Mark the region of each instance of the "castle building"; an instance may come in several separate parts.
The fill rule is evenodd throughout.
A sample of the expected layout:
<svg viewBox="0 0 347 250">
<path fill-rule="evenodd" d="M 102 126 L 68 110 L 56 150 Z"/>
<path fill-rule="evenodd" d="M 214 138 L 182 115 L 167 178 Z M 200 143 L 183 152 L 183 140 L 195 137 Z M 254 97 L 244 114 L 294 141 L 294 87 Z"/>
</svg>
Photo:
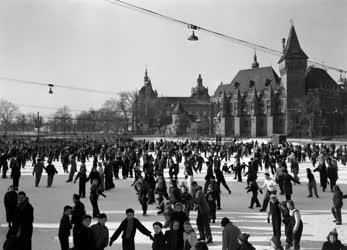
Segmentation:
<svg viewBox="0 0 347 250">
<path fill-rule="evenodd" d="M 144 84 L 138 93 L 135 103 L 135 107 L 133 121 L 133 129 L 136 134 L 152 134 L 157 132 L 166 126 L 172 124 L 173 120 L 172 114 L 178 103 L 179 103 L 183 110 L 184 105 L 184 112 L 192 119 L 198 121 L 209 120 L 210 114 L 210 97 L 207 89 L 203 84 L 203 80 L 200 74 L 197 79 L 197 85 L 191 89 L 191 95 L 187 97 L 158 97 L 157 91 L 153 89 L 150 78 L 146 68 L 144 80 Z"/>
<path fill-rule="evenodd" d="M 134 133 L 139 134 L 150 134 L 169 124 L 176 128 L 177 134 L 181 134 L 190 130 L 178 125 L 183 112 L 198 124 L 208 124 L 206 129 L 199 129 L 205 134 L 219 134 L 225 136 L 258 137 L 268 137 L 274 134 L 286 134 L 291 137 L 329 136 L 347 133 L 347 80 L 342 78 L 339 85 L 324 69 L 307 65 L 308 57 L 303 50 L 300 45 L 294 26 L 292 25 L 287 39 L 282 39 L 283 56 L 278 61 L 280 75 L 271 67 L 261 67 L 255 54 L 250 69 L 240 70 L 229 84 L 220 84 L 212 97 L 209 96 L 208 89 L 204 87 L 201 75 L 198 76 L 197 85 L 193 87 L 189 97 L 159 97 L 156 91 L 152 89 L 151 81 L 146 70 L 144 80 L 144 86 L 140 89 L 135 104 L 133 123 Z M 177 111 L 173 112 L 176 106 Z"/>
<path fill-rule="evenodd" d="M 230 84 L 219 85 L 211 100 L 211 114 L 213 118 L 213 128 L 216 133 L 226 136 L 236 136 L 247 137 L 270 136 L 274 134 L 286 134 L 293 137 L 321 136 L 342 134 L 347 132 L 346 119 L 346 109 L 347 101 L 343 97 L 347 92 L 336 83 L 324 69 L 307 66 L 308 57 L 300 46 L 293 24 L 290 29 L 287 41 L 282 38 L 283 54 L 278 63 L 280 75 L 279 77 L 272 67 L 260 67 L 255 53 L 251 68 L 239 71 Z"/>
</svg>

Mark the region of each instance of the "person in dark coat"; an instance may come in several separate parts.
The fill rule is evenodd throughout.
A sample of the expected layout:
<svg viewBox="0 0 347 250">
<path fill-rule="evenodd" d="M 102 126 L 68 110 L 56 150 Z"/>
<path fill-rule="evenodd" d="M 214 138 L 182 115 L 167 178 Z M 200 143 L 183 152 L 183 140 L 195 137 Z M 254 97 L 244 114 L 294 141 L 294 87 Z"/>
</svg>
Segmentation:
<svg viewBox="0 0 347 250">
<path fill-rule="evenodd" d="M 334 230 L 329 233 L 327 237 L 327 241 L 323 243 L 322 248 L 322 250 L 341 250 L 345 249 L 345 247 L 338 238 L 338 234 L 335 228 Z"/>
<path fill-rule="evenodd" d="M 159 222 L 155 222 L 154 224 L 153 222 L 153 227 L 154 233 L 153 238 L 152 249 L 155 250 L 166 250 L 166 244 L 165 237 L 162 231 L 162 229 L 163 225 Z"/>
<path fill-rule="evenodd" d="M 10 161 L 11 175 L 12 181 L 13 179 L 13 184 L 14 190 L 18 190 L 19 185 L 19 181 L 21 174 L 21 169 L 20 164 L 17 159 L 16 157 L 12 157 Z"/>
<path fill-rule="evenodd" d="M 5 195 L 4 198 L 4 203 L 6 214 L 6 220 L 10 228 L 12 226 L 15 214 L 15 212 L 18 202 L 17 192 L 15 191 L 13 185 L 9 186 L 8 191 Z"/>
<path fill-rule="evenodd" d="M 170 218 L 170 226 L 171 228 L 174 221 L 179 221 L 180 225 L 181 225 L 180 229 L 182 232 L 184 231 L 183 226 L 184 222 L 189 221 L 189 219 L 187 215 L 183 210 L 183 206 L 182 203 L 178 202 L 175 205 L 175 209 L 171 215 Z"/>
<path fill-rule="evenodd" d="M 299 210 L 296 209 L 293 201 L 289 200 L 291 201 L 287 201 L 287 206 L 289 210 L 290 218 L 290 226 L 292 231 L 293 247 L 294 250 L 300 250 L 300 243 L 303 230 L 303 224 Z"/>
<path fill-rule="evenodd" d="M 254 204 L 256 204 L 256 207 L 260 207 L 261 205 L 258 199 L 258 190 L 261 193 L 263 193 L 261 189 L 259 187 L 256 181 L 254 180 L 253 180 L 249 182 L 249 186 L 246 188 L 247 192 L 247 193 L 252 192 L 252 195 L 250 204 L 249 208 L 252 209 L 253 209 Z"/>
<path fill-rule="evenodd" d="M 13 227 L 12 227 L 17 236 L 20 247 L 21 250 L 30 250 L 32 249 L 32 245 L 31 241 L 33 230 L 34 213 L 34 209 L 32 206 L 29 202 L 29 200 L 24 192 L 19 192 L 18 195 L 18 204 L 16 208 L 13 223 Z"/>
<path fill-rule="evenodd" d="M 104 166 L 105 182 L 105 191 L 113 189 L 115 186 L 114 182 L 113 181 L 113 171 L 112 166 L 110 161 L 106 161 L 108 162 L 104 162 Z"/>
<path fill-rule="evenodd" d="M 53 182 L 54 176 L 56 174 L 58 174 L 58 172 L 55 167 L 52 163 L 52 161 L 50 160 L 48 160 L 48 164 L 46 168 L 47 178 L 47 187 L 51 187 Z"/>
<path fill-rule="evenodd" d="M 335 185 L 333 189 L 334 190 L 333 201 L 333 206 L 331 209 L 331 211 L 335 219 L 334 222 L 336 222 L 336 225 L 341 225 L 342 223 L 342 219 L 341 210 L 343 206 L 343 199 L 346 198 L 347 198 L 347 195 L 343 195 L 343 192 L 341 191 L 339 186 Z"/>
<path fill-rule="evenodd" d="M 291 196 L 293 192 L 292 183 L 293 182 L 297 184 L 301 184 L 300 183 L 299 181 L 295 179 L 289 174 L 288 173 L 287 169 L 283 169 L 283 174 L 278 178 L 283 184 L 283 189 L 286 199 L 287 200 L 291 200 Z"/>
<path fill-rule="evenodd" d="M 248 237 L 249 239 L 250 235 L 245 233 L 241 233 L 238 237 L 239 248 L 238 246 L 237 250 L 255 250 L 255 249 L 248 241 Z"/>
<path fill-rule="evenodd" d="M 87 177 L 86 172 L 87 170 L 85 165 L 83 161 L 80 167 L 80 169 L 75 178 L 74 183 L 79 179 L 79 194 L 80 198 L 85 198 L 86 194 L 86 187 Z"/>
<path fill-rule="evenodd" d="M 282 201 L 280 204 L 280 209 L 282 217 L 282 221 L 285 226 L 286 243 L 285 244 L 286 249 L 292 247 L 292 231 L 290 221 L 290 217 L 289 210 L 286 204 L 286 201 Z"/>
<path fill-rule="evenodd" d="M 165 238 L 167 250 L 183 250 L 184 241 L 183 240 L 183 231 L 180 230 L 180 223 L 177 221 L 173 221 L 171 229 L 166 231 L 164 237 L 165 235 Z"/>
<path fill-rule="evenodd" d="M 232 224 L 228 218 L 224 217 L 221 221 L 221 226 L 223 227 L 222 238 L 222 250 L 233 250 L 238 248 L 239 246 L 238 238 L 241 233 L 240 229 L 236 226 Z"/>
<path fill-rule="evenodd" d="M 61 248 L 61 250 L 69 250 L 69 240 L 70 232 L 72 228 L 72 225 L 70 220 L 70 216 L 72 212 L 72 207 L 70 206 L 65 206 L 64 208 L 63 215 L 61 219 L 59 227 L 58 236 L 60 242 Z"/>
<path fill-rule="evenodd" d="M 269 210 L 268 214 L 268 218 L 267 219 L 269 224 L 270 222 L 270 217 L 271 215 L 271 219 L 273 231 L 273 236 L 279 239 L 280 239 L 281 235 L 281 216 L 280 205 L 276 195 L 271 195 L 270 198 Z"/>
<path fill-rule="evenodd" d="M 99 184 L 98 179 L 94 179 L 90 188 L 90 200 L 93 210 L 93 214 L 92 212 L 93 218 L 98 218 L 100 214 L 100 211 L 98 205 L 98 199 L 99 195 L 104 196 L 102 197 L 106 198 L 106 195 L 101 192 Z"/>
<path fill-rule="evenodd" d="M 122 221 L 120 225 L 114 233 L 110 239 L 109 247 L 110 246 L 112 246 L 113 242 L 117 240 L 117 239 L 120 235 L 122 232 L 122 249 L 125 250 L 135 250 L 135 244 L 134 240 L 136 232 L 136 230 L 138 230 L 143 234 L 153 239 L 153 238 L 150 231 L 144 227 L 140 221 L 136 218 L 134 218 L 134 210 L 130 208 L 126 210 L 126 214 L 127 218 Z"/>
<path fill-rule="evenodd" d="M 202 187 L 199 187 L 198 191 L 196 193 L 195 198 L 196 210 L 198 211 L 197 214 L 196 224 L 197 224 L 199 232 L 200 240 L 207 240 L 207 243 L 212 243 L 212 236 L 209 222 L 210 212 L 210 208 L 206 199 L 204 192 L 202 191 Z"/>
<path fill-rule="evenodd" d="M 74 246 L 74 250 L 94 250 L 93 247 L 94 246 L 93 242 L 93 238 L 91 230 L 89 226 L 90 226 L 91 222 L 91 216 L 89 215 L 84 215 L 83 218 L 82 222 L 82 226 L 80 227 L 76 237 L 76 245 Z"/>
<path fill-rule="evenodd" d="M 333 192 L 333 187 L 335 186 L 338 179 L 338 171 L 336 167 L 332 164 L 332 162 L 331 158 L 328 159 L 327 176 L 329 180 L 331 192 Z"/>
<path fill-rule="evenodd" d="M 107 217 L 105 213 L 101 213 L 98 218 L 98 223 L 95 224 L 90 227 L 92 234 L 93 243 L 94 247 L 94 250 L 103 250 L 108 246 L 109 240 L 109 231 L 105 224 L 106 224 L 107 220 Z"/>
<path fill-rule="evenodd" d="M 308 198 L 310 198 L 314 195 L 311 194 L 313 193 L 312 190 L 313 190 L 316 197 L 317 198 L 319 198 L 317 190 L 317 186 L 314 175 L 312 173 L 310 168 L 307 168 L 306 171 L 307 171 L 308 187 L 309 193 Z"/>
<path fill-rule="evenodd" d="M 320 184 L 322 188 L 322 189 L 324 193 L 327 187 L 327 173 L 326 166 L 323 162 L 322 164 L 319 164 L 318 167 L 313 170 L 313 172 L 319 172 L 320 176 Z"/>
<path fill-rule="evenodd" d="M 43 171 L 44 170 L 46 169 L 44 165 L 44 163 L 43 163 L 41 158 L 39 158 L 38 157 L 37 162 L 34 166 L 34 167 L 32 175 L 36 174 L 35 175 L 35 187 L 39 187 L 38 186 L 40 182 Z"/>
<path fill-rule="evenodd" d="M 73 203 L 75 204 L 73 209 L 72 212 L 71 222 L 73 225 L 73 242 L 75 246 L 76 244 L 77 233 L 82 226 L 82 222 L 83 218 L 86 213 L 84 204 L 80 201 L 80 197 L 78 194 L 74 194 L 73 197 Z"/>
<path fill-rule="evenodd" d="M 206 199 L 210 208 L 210 213 L 209 221 L 210 223 L 212 219 L 212 223 L 215 223 L 216 217 L 217 204 L 216 201 L 215 193 L 211 184 L 210 183 L 207 194 L 206 195 Z"/>
</svg>

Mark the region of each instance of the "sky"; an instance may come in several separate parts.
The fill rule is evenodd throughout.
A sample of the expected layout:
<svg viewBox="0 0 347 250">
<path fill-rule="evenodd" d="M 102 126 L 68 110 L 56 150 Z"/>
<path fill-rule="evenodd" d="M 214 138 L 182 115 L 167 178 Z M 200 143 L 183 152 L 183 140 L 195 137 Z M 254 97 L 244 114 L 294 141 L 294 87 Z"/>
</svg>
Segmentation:
<svg viewBox="0 0 347 250">
<path fill-rule="evenodd" d="M 54 95 L 48 95 L 48 87 L 19 84 L 20 83 L 0 80 L 0 97 L 19 105 L 21 111 L 48 114 L 54 111 L 42 107 L 59 107 L 67 105 L 74 111 L 100 108 L 107 98 L 114 96 L 114 92 L 138 90 L 143 84 L 143 79 L 146 64 L 154 88 L 158 90 L 159 96 L 189 96 L 191 88 L 196 85 L 198 74 L 202 75 L 204 84 L 212 95 L 220 82 L 229 83 L 240 69 L 250 68 L 253 58 L 254 50 L 198 31 L 199 42 L 191 42 L 186 39 L 192 32 L 186 27 L 114 5 L 102 0 L 0 0 L 0 77 L 5 77 L 86 88 L 90 88 L 110 92 L 110 94 L 98 94 L 54 88 Z M 131 3 L 210 29 L 281 51 L 281 39 L 288 36 L 291 18 L 293 20 L 301 46 L 311 60 L 342 68 L 347 70 L 347 1 L 342 0 L 167 0 L 125 0 Z M 278 72 L 277 57 L 257 51 L 259 66 L 271 66 Z M 338 74 L 329 72 L 337 80 Z"/>
</svg>

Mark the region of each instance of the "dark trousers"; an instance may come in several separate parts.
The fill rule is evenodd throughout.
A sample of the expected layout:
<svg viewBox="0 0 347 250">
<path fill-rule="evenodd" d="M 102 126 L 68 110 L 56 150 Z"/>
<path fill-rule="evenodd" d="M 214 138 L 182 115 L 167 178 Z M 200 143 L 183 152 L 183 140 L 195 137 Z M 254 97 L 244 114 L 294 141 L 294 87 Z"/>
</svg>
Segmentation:
<svg viewBox="0 0 347 250">
<path fill-rule="evenodd" d="M 79 183 L 79 194 L 81 198 L 84 198 L 86 194 L 86 181 L 84 180 L 80 180 Z"/>
<path fill-rule="evenodd" d="M 216 191 L 215 193 L 215 197 L 217 202 L 217 209 L 220 209 L 221 207 L 221 203 L 220 192 Z"/>
<path fill-rule="evenodd" d="M 122 249 L 125 250 L 135 250 L 135 247 L 134 238 L 128 239 L 123 238 L 122 241 Z"/>
<path fill-rule="evenodd" d="M 122 174 L 123 178 L 127 178 L 128 176 L 128 166 L 125 164 L 123 164 L 122 167 Z"/>
<path fill-rule="evenodd" d="M 19 185 L 19 181 L 20 177 L 19 175 L 15 175 L 12 177 L 13 181 L 13 187 L 16 189 L 18 189 Z"/>
<path fill-rule="evenodd" d="M 19 248 L 17 249 L 24 250 L 32 250 L 32 245 L 31 238 L 20 238 L 22 237 L 18 238 L 19 246 Z"/>
<path fill-rule="evenodd" d="M 285 193 L 284 192 L 283 183 L 283 181 L 279 180 L 278 183 L 278 185 L 280 189 L 281 194 Z"/>
<path fill-rule="evenodd" d="M 334 217 L 337 222 L 342 222 L 341 208 L 337 208 L 333 207 L 332 206 L 331 211 Z"/>
<path fill-rule="evenodd" d="M 98 198 L 91 196 L 90 197 L 90 201 L 93 208 L 93 218 L 95 218 L 99 216 L 100 215 L 100 211 L 98 207 Z"/>
<path fill-rule="evenodd" d="M 69 250 L 69 237 L 67 236 L 59 236 L 60 246 L 61 244 L 61 250 Z"/>
<path fill-rule="evenodd" d="M 292 229 L 290 225 L 290 223 L 285 223 L 285 227 L 286 243 L 288 244 L 292 244 L 293 237 L 292 234 Z"/>
<path fill-rule="evenodd" d="M 281 218 L 273 218 L 272 216 L 272 222 L 273 232 L 273 236 L 277 237 L 279 240 L 281 236 Z"/>
<path fill-rule="evenodd" d="M 213 223 L 216 219 L 216 201 L 214 200 L 212 201 L 208 201 L 208 202 L 210 209 L 210 217 L 209 221 L 211 221 L 212 219 Z"/>
<path fill-rule="evenodd" d="M 141 204 L 143 213 L 146 213 L 147 211 L 148 206 L 147 203 L 148 200 L 146 196 L 142 195 L 144 196 L 139 196 L 139 199 L 138 197 L 140 204 Z"/>
<path fill-rule="evenodd" d="M 276 191 L 269 192 L 271 191 L 267 190 L 264 198 L 263 203 L 262 210 L 266 210 L 269 202 L 270 200 L 270 195 L 272 194 L 276 194 Z"/>
<path fill-rule="evenodd" d="M 253 207 L 255 203 L 259 208 L 260 204 L 260 203 L 257 196 L 258 196 L 258 195 L 257 191 L 256 193 L 253 193 L 251 198 L 251 202 L 250 206 Z"/>
<path fill-rule="evenodd" d="M 201 214 L 198 210 L 197 220 L 196 218 L 196 223 L 198 227 L 199 233 L 201 239 L 206 239 L 207 241 L 212 240 L 211 229 L 210 230 L 209 219 L 209 214 Z"/>
<path fill-rule="evenodd" d="M 218 183 L 219 187 L 221 183 L 222 184 L 226 190 L 230 193 L 231 192 L 230 189 L 226 183 L 225 179 L 223 178 L 220 180 L 218 180 Z"/>
<path fill-rule="evenodd" d="M 73 181 L 73 178 L 76 171 L 75 171 L 72 169 L 70 169 L 70 170 L 67 182 L 69 182 Z"/>
<path fill-rule="evenodd" d="M 41 179 L 42 173 L 35 173 L 35 186 L 36 188 L 39 184 Z"/>
<path fill-rule="evenodd" d="M 301 220 L 299 226 L 299 227 L 297 231 L 295 233 L 293 230 L 293 244 L 294 250 L 299 250 L 300 248 L 300 242 L 303 230 L 303 225 Z"/>
<path fill-rule="evenodd" d="M 52 186 L 54 175 L 47 175 L 47 186 L 50 187 Z"/>
<path fill-rule="evenodd" d="M 285 193 L 285 196 L 287 201 L 291 200 L 291 194 L 289 193 Z"/>
<path fill-rule="evenodd" d="M 314 192 L 315 196 L 318 196 L 317 187 L 316 182 L 314 181 L 310 183 L 308 183 L 309 196 L 312 196 L 312 192 L 313 194 L 312 189 Z"/>
<path fill-rule="evenodd" d="M 336 185 L 336 181 L 338 180 L 334 179 L 329 179 L 331 191 L 333 191 L 333 187 Z"/>
<path fill-rule="evenodd" d="M 73 242 L 74 246 L 78 245 L 76 243 L 77 239 L 77 235 L 79 231 L 82 226 L 81 224 L 74 224 L 73 231 Z"/>
</svg>

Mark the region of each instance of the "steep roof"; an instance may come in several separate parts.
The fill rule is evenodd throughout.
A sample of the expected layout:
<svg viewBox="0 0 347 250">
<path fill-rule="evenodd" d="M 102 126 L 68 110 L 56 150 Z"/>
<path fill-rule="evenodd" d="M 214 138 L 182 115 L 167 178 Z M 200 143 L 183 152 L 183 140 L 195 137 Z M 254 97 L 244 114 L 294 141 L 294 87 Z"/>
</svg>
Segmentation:
<svg viewBox="0 0 347 250">
<path fill-rule="evenodd" d="M 305 84 L 306 90 L 311 89 L 318 89 L 316 88 L 323 89 L 331 89 L 338 90 L 342 88 L 337 84 L 337 83 L 324 69 L 312 67 L 308 67 L 306 71 L 305 80 Z"/>
<path fill-rule="evenodd" d="M 241 92 L 248 91 L 250 88 L 250 84 L 252 80 L 254 82 L 254 86 L 259 92 L 266 88 L 271 84 L 272 88 L 275 90 L 279 88 L 280 82 L 280 78 L 273 69 L 272 67 L 260 67 L 262 68 L 257 68 L 242 70 L 239 71 L 231 82 L 230 84 L 219 85 L 217 89 L 214 94 L 214 98 L 222 95 L 223 89 L 227 95 L 234 94 L 237 90 L 237 85 Z"/>
<path fill-rule="evenodd" d="M 279 63 L 285 59 L 290 58 L 301 58 L 308 59 L 308 57 L 302 49 L 299 42 L 294 26 L 293 24 L 290 29 L 288 37 L 284 51 L 284 55 L 280 58 Z"/>
<path fill-rule="evenodd" d="M 164 102 L 170 104 L 175 104 L 179 102 L 184 105 L 206 105 L 210 103 L 210 99 L 209 97 L 203 98 L 182 97 L 158 97 L 158 99 L 162 102 Z"/>
<path fill-rule="evenodd" d="M 185 112 L 182 104 L 180 103 L 182 102 L 178 102 L 173 112 L 173 114 L 183 114 Z"/>
</svg>

